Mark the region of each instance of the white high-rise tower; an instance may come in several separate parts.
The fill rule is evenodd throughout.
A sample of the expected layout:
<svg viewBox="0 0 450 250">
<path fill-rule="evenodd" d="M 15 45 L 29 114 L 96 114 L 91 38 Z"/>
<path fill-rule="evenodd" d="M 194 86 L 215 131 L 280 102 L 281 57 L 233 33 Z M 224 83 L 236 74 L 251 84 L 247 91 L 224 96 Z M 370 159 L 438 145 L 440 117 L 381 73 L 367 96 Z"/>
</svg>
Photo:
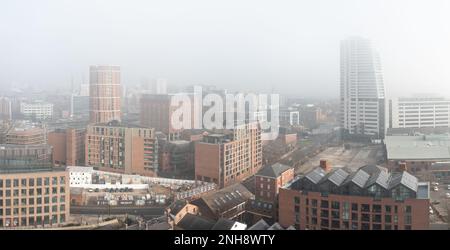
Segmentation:
<svg viewBox="0 0 450 250">
<path fill-rule="evenodd" d="M 359 38 L 352 38 L 341 42 L 341 87 L 340 91 L 341 113 L 341 127 L 345 129 L 350 135 L 366 136 L 375 139 L 380 139 L 384 138 L 385 130 L 385 92 L 380 62 L 378 53 L 372 47 L 370 40 Z"/>
</svg>

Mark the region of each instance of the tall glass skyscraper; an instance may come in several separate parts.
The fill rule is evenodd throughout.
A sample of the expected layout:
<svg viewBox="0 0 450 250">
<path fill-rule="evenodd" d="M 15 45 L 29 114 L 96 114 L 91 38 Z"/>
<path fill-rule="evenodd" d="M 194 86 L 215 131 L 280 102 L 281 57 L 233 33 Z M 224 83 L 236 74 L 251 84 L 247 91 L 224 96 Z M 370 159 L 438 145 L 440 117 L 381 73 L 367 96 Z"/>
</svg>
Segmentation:
<svg viewBox="0 0 450 250">
<path fill-rule="evenodd" d="M 341 42 L 341 80 L 340 96 L 341 110 L 341 127 L 349 134 L 375 139 L 380 139 L 384 138 L 385 130 L 385 92 L 380 62 L 378 53 L 372 47 L 370 40 L 359 38 L 351 38 Z"/>
</svg>

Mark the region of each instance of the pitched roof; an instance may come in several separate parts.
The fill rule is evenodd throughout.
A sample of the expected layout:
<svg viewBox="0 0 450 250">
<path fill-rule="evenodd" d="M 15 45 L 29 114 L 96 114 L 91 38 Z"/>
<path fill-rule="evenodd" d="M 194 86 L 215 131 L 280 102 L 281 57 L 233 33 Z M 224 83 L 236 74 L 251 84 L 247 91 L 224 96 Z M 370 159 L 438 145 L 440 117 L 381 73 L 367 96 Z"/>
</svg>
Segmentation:
<svg viewBox="0 0 450 250">
<path fill-rule="evenodd" d="M 214 214 L 218 211 L 225 211 L 249 200 L 254 198 L 254 195 L 246 188 L 242 184 L 238 183 L 210 193 L 206 194 L 197 200 L 191 203 L 195 204 L 199 206 L 206 205 L 210 211 Z"/>
<path fill-rule="evenodd" d="M 174 216 L 176 215 L 186 206 L 187 202 L 186 200 L 177 200 L 171 204 L 169 208 L 170 210 L 170 214 L 174 215 Z"/>
<path fill-rule="evenodd" d="M 274 164 L 265 166 L 255 175 L 269 177 L 274 177 L 274 178 L 278 177 L 284 172 L 292 168 L 292 167 L 280 163 L 276 163 Z"/>
<path fill-rule="evenodd" d="M 270 226 L 265 220 L 261 219 L 260 220 L 250 227 L 249 226 L 248 230 L 267 230 Z"/>
<path fill-rule="evenodd" d="M 215 223 L 212 221 L 204 217 L 197 215 L 195 215 L 188 213 L 178 222 L 177 227 L 182 229 L 185 230 L 211 230 Z"/>
</svg>

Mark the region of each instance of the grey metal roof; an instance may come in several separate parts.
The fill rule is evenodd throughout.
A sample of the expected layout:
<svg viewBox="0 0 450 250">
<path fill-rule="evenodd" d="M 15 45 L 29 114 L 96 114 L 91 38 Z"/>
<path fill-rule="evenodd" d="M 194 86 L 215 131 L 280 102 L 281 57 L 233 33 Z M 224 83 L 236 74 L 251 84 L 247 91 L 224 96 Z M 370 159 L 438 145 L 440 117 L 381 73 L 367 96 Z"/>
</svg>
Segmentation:
<svg viewBox="0 0 450 250">
<path fill-rule="evenodd" d="M 339 193 L 348 191 L 339 188 L 351 183 L 353 183 L 361 188 L 361 195 L 372 195 L 365 190 L 375 184 L 379 186 L 383 189 L 384 196 L 388 197 L 392 196 L 390 190 L 400 185 L 402 185 L 416 193 L 417 196 L 426 197 L 426 190 L 421 190 L 422 194 L 417 194 L 419 185 L 418 179 L 406 171 L 402 172 L 392 173 L 387 172 L 385 168 L 373 165 L 369 166 L 364 166 L 353 172 L 346 168 L 339 169 L 326 173 L 321 167 L 317 167 L 305 175 L 305 176 L 295 180 L 293 184 L 298 183 L 304 178 L 310 181 L 315 185 L 320 185 L 328 180 L 335 184 L 338 188 L 328 187 L 328 192 L 335 192 Z M 311 191 L 317 190 L 316 188 L 302 185 L 289 185 L 290 188 L 299 189 L 308 189 Z M 424 189 L 427 187 L 421 187 Z"/>
<path fill-rule="evenodd" d="M 344 169 L 340 168 L 332 172 L 332 173 L 329 177 L 328 175 L 328 180 L 329 180 L 335 184 L 335 185 L 340 186 L 350 174 L 346 171 Z"/>
<path fill-rule="evenodd" d="M 405 136 L 387 136 L 385 140 L 386 147 L 387 153 L 387 158 L 391 160 L 444 160 L 450 159 L 450 136 L 446 134 L 442 134 L 440 135 L 427 135 Z"/>
<path fill-rule="evenodd" d="M 321 167 L 317 167 L 305 175 L 305 177 L 315 184 L 319 183 L 321 180 L 326 174 L 326 173 Z"/>
<path fill-rule="evenodd" d="M 406 187 L 412 190 L 413 191 L 417 192 L 418 183 L 418 179 L 414 176 L 404 171 L 405 172 L 398 173 L 394 173 L 391 175 L 391 179 L 389 183 L 389 189 L 391 189 L 401 184 Z"/>
</svg>

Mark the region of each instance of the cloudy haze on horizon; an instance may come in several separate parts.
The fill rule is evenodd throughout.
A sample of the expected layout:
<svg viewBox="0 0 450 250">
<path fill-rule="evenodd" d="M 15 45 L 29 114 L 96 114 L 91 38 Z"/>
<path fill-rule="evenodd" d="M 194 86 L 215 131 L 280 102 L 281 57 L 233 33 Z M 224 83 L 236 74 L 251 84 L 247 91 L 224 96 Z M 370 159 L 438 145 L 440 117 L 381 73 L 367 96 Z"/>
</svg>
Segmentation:
<svg viewBox="0 0 450 250">
<path fill-rule="evenodd" d="M 450 95 L 450 0 L 417 1 L 405 0 L 348 0 L 288 1 L 236 0 L 219 1 L 209 0 L 167 0 L 163 1 L 63 0 L 2 0 L 0 11 L 0 88 L 30 85 L 42 87 L 69 86 L 72 76 L 77 85 L 84 79 L 87 84 L 89 65 L 102 64 L 113 64 L 122 66 L 122 82 L 126 85 L 138 85 L 142 78 L 167 78 L 170 85 L 209 84 L 233 90 L 252 91 L 271 91 L 308 97 L 339 97 L 339 40 L 352 36 L 370 38 L 380 53 L 388 97 L 423 92 Z"/>
</svg>

